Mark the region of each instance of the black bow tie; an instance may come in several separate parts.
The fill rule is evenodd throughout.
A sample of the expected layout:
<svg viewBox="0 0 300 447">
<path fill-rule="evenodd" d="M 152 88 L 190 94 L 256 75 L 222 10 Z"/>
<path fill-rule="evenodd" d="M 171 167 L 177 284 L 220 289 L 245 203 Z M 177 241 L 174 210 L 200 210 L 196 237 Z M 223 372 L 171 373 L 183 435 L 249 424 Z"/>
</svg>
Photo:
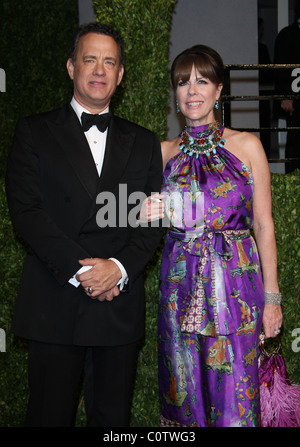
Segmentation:
<svg viewBox="0 0 300 447">
<path fill-rule="evenodd" d="M 81 116 L 82 127 L 85 133 L 91 126 L 96 125 L 99 130 L 99 131 L 104 132 L 106 129 L 112 116 L 112 114 L 110 113 L 106 113 L 98 115 L 99 114 L 91 114 L 83 112 Z"/>
</svg>

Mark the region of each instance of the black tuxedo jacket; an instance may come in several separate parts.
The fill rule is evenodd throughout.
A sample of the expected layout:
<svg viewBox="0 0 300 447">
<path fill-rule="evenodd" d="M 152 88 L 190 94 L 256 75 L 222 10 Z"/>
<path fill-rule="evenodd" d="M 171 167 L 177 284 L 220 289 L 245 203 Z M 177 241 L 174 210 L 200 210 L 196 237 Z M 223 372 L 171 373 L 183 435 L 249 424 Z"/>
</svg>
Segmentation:
<svg viewBox="0 0 300 447">
<path fill-rule="evenodd" d="M 108 192 L 116 198 L 116 219 L 118 224 L 118 211 L 130 194 L 139 191 L 149 194 L 160 190 L 162 170 L 161 151 L 158 137 L 152 132 L 133 123 L 114 116 L 110 123 L 102 172 L 99 178 L 87 141 L 78 119 L 71 106 L 67 106 L 61 109 L 21 119 L 17 124 L 14 141 L 8 159 L 6 186 L 9 207 L 13 224 L 28 246 L 28 253 L 25 261 L 11 329 L 16 335 L 29 339 L 52 343 L 94 346 L 114 345 L 130 343 L 144 335 L 144 303 L 143 270 L 158 245 L 162 232 L 159 228 L 133 228 L 125 224 L 123 215 L 120 225 L 101 228 L 97 225 L 96 218 L 100 208 L 106 204 L 97 203 L 98 193 Z M 87 296 L 81 286 L 75 287 L 67 281 L 81 268 L 77 260 L 89 257 L 116 258 L 124 265 L 129 277 L 128 290 L 117 297 L 111 302 L 94 300 Z M 128 212 L 136 204 L 128 205 Z M 120 184 L 123 188 L 120 195 Z"/>
</svg>

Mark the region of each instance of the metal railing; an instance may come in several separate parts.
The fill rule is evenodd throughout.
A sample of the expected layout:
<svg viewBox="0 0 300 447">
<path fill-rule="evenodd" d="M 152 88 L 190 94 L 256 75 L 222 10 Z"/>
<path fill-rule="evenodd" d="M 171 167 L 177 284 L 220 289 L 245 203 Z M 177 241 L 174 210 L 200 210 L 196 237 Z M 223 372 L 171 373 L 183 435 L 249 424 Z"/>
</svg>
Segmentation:
<svg viewBox="0 0 300 447">
<path fill-rule="evenodd" d="M 265 100 L 270 101 L 289 99 L 300 100 L 300 95 L 295 94 L 283 95 L 274 94 L 266 95 L 235 96 L 231 95 L 231 86 L 230 75 L 232 71 L 251 70 L 267 70 L 290 69 L 299 68 L 300 65 L 292 64 L 233 64 L 231 65 L 225 65 L 225 72 L 222 98 L 222 120 L 225 127 L 229 127 L 240 131 L 259 132 L 280 132 L 292 130 L 300 130 L 300 127 L 247 127 L 239 128 L 231 126 L 231 103 L 234 101 L 260 101 Z M 295 161 L 299 161 L 300 158 L 278 158 L 274 159 L 269 159 L 269 162 L 283 162 L 283 163 Z"/>
</svg>

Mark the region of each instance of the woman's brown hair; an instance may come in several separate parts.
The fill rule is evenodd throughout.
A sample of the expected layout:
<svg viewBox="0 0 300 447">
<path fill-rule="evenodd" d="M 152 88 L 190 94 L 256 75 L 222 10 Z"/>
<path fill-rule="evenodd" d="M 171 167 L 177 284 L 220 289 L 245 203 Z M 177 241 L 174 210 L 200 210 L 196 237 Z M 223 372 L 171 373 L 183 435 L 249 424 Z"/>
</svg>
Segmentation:
<svg viewBox="0 0 300 447">
<path fill-rule="evenodd" d="M 204 45 L 196 45 L 185 50 L 174 59 L 171 69 L 171 80 L 174 91 L 177 87 L 177 86 L 180 81 L 185 82 L 189 80 L 193 65 L 196 69 L 203 77 L 207 78 L 217 86 L 223 82 L 224 70 L 223 62 L 221 56 L 216 51 L 209 47 Z"/>
</svg>

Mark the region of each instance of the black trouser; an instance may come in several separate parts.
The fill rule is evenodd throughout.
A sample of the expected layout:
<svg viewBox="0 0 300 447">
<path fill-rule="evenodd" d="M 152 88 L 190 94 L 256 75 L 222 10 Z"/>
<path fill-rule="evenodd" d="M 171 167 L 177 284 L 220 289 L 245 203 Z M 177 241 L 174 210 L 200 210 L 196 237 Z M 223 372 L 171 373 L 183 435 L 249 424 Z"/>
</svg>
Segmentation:
<svg viewBox="0 0 300 447">
<path fill-rule="evenodd" d="M 93 379 L 90 385 L 92 389 L 92 409 L 89 413 L 87 425 L 97 427 L 120 427 L 129 426 L 131 401 L 136 365 L 136 343 L 124 346 L 102 347 L 89 348 L 76 346 L 55 345 L 31 341 L 29 341 L 29 388 L 30 392 L 26 422 L 26 426 L 37 427 L 69 427 L 74 425 L 83 370 L 88 349 L 92 356 Z"/>
</svg>

